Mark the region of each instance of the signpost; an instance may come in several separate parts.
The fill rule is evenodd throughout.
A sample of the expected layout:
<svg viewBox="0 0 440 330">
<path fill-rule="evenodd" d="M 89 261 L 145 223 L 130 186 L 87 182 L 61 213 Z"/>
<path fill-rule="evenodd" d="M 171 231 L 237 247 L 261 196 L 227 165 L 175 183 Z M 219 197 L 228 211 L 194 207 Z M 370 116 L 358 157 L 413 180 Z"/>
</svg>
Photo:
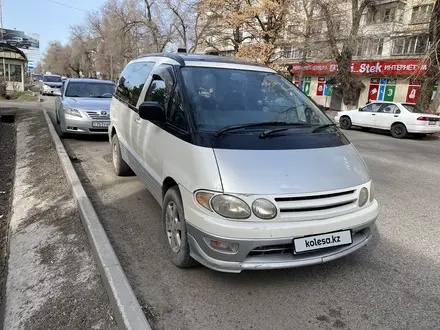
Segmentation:
<svg viewBox="0 0 440 330">
<path fill-rule="evenodd" d="M 33 71 L 34 69 L 34 64 L 33 60 L 29 60 L 28 63 L 28 69 L 29 71 Z"/>
</svg>

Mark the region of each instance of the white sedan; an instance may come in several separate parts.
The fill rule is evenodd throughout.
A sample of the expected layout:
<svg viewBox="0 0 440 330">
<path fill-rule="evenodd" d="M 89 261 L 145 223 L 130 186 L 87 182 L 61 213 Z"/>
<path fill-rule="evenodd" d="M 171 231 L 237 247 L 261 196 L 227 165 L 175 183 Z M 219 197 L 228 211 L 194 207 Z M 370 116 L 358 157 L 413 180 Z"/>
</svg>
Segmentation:
<svg viewBox="0 0 440 330">
<path fill-rule="evenodd" d="M 389 130 L 394 138 L 403 138 L 410 133 L 416 134 L 422 137 L 434 133 L 440 132 L 440 116 L 429 114 L 417 109 L 414 104 L 395 102 L 374 102 L 356 110 L 339 111 L 334 121 L 339 122 L 341 129 L 349 129 L 353 126 Z"/>
</svg>

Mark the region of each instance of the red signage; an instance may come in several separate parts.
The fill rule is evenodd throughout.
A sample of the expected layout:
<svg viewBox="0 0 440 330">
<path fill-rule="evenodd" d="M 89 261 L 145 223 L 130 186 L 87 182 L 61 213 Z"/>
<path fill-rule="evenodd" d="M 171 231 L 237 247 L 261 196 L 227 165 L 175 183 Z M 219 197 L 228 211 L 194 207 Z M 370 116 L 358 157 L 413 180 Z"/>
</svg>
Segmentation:
<svg viewBox="0 0 440 330">
<path fill-rule="evenodd" d="M 377 98 L 379 91 L 379 85 L 374 84 L 370 84 L 368 98 L 368 100 L 372 101 L 377 100 Z"/>
<path fill-rule="evenodd" d="M 426 72 L 428 64 L 426 62 L 422 62 L 418 60 L 397 60 L 393 61 L 353 61 L 351 64 L 351 71 L 355 74 L 370 75 L 368 74 L 381 75 L 409 75 L 417 73 L 422 75 Z M 322 75 L 336 73 L 338 68 L 337 63 L 326 62 L 322 63 L 307 63 L 304 68 L 304 74 Z M 300 72 L 302 66 L 299 62 L 292 65 L 292 73 L 296 74 Z"/>
<path fill-rule="evenodd" d="M 323 83 L 319 82 L 317 85 L 317 90 L 316 95 L 319 96 L 323 96 L 324 94 L 324 89 L 325 83 Z"/>
<path fill-rule="evenodd" d="M 408 88 L 406 100 L 407 103 L 416 103 L 418 97 L 420 92 L 420 87 L 419 85 L 415 85 L 411 86 L 411 84 Z"/>
</svg>

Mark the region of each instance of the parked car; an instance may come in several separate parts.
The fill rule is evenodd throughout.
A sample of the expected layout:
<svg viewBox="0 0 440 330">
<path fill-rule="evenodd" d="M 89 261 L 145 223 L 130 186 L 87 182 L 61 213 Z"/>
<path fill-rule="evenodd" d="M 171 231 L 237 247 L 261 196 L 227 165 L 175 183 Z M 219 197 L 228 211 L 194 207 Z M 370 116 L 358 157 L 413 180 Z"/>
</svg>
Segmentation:
<svg viewBox="0 0 440 330">
<path fill-rule="evenodd" d="M 355 148 L 331 121 L 295 86 L 266 66 L 224 57 L 186 54 L 151 54 L 132 61 L 122 71 L 111 105 L 109 135 L 112 147 L 113 167 L 117 175 L 127 175 L 133 171 L 145 184 L 162 208 L 163 235 L 167 254 L 177 267 L 189 267 L 196 261 L 212 269 L 229 272 L 239 272 L 245 269 L 270 269 L 296 267 L 328 262 L 356 251 L 370 240 L 378 213 L 371 177 L 364 162 Z"/>
<path fill-rule="evenodd" d="M 440 132 L 440 117 L 437 115 L 429 114 L 422 110 L 418 109 L 414 104 L 395 102 L 375 102 L 367 105 L 356 110 L 350 110 L 338 112 L 335 121 L 340 123 L 341 129 L 349 129 L 354 126 L 369 128 L 373 128 L 390 131 L 393 138 L 404 138 L 410 133 L 423 137 L 429 134 Z"/>
<path fill-rule="evenodd" d="M 116 86 L 113 82 L 104 80 L 84 79 L 80 79 L 68 79 L 63 82 L 60 90 L 61 94 L 55 101 L 56 120 L 59 126 L 62 137 L 65 133 L 84 134 L 107 134 L 107 128 L 110 124 L 109 115 L 111 100 Z"/>
<path fill-rule="evenodd" d="M 43 80 L 43 74 L 32 74 L 32 77 L 33 81 L 39 81 Z"/>
<path fill-rule="evenodd" d="M 57 75 L 47 74 L 45 74 L 40 82 L 40 94 L 45 95 L 59 95 L 62 82 L 61 76 Z"/>
</svg>

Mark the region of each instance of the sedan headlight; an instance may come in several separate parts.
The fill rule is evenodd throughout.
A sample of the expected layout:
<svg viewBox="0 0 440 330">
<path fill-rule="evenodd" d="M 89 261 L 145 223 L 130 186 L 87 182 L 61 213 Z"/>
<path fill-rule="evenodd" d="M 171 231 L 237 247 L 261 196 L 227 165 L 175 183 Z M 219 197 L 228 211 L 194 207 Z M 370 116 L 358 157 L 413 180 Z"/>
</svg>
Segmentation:
<svg viewBox="0 0 440 330">
<path fill-rule="evenodd" d="M 369 195 L 368 193 L 368 189 L 364 187 L 360 190 L 359 196 L 359 200 L 358 201 L 359 207 L 362 207 L 367 203 Z"/>
<path fill-rule="evenodd" d="M 274 204 L 270 201 L 266 199 L 261 198 L 255 200 L 252 205 L 252 210 L 255 215 L 260 218 L 265 220 L 272 219 L 276 216 L 277 212 L 277 209 Z"/>
<path fill-rule="evenodd" d="M 82 117 L 81 114 L 78 110 L 71 108 L 66 108 L 68 107 L 64 108 L 65 113 L 73 116 Z"/>
<path fill-rule="evenodd" d="M 211 205 L 214 211 L 220 215 L 226 218 L 237 219 L 245 219 L 250 217 L 251 213 L 249 206 L 242 200 L 234 196 L 228 195 L 217 195 L 211 199 Z"/>
</svg>

